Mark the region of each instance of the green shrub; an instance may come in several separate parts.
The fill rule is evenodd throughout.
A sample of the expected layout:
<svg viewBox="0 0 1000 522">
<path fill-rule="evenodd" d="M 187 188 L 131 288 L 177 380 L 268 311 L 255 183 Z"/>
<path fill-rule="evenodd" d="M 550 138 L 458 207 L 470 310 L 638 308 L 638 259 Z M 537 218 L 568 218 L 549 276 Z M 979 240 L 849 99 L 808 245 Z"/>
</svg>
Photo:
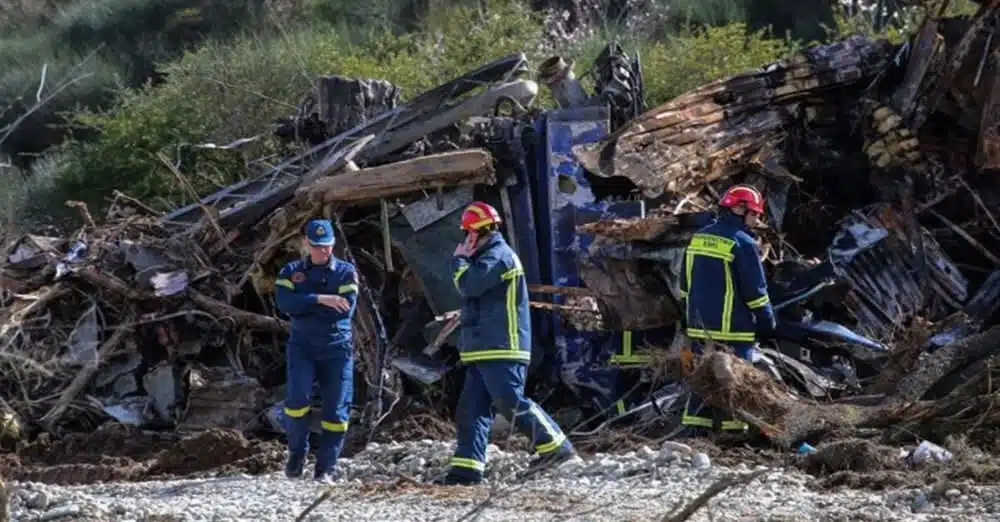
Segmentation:
<svg viewBox="0 0 1000 522">
<path fill-rule="evenodd" d="M 689 26 L 662 41 L 652 41 L 606 33 L 586 39 L 578 45 L 562 51 L 577 58 L 578 76 L 581 70 L 589 65 L 609 40 L 617 37 L 626 52 L 632 55 L 639 53 L 643 68 L 646 102 L 649 107 L 654 107 L 700 85 L 714 80 L 755 69 L 788 56 L 796 47 L 790 42 L 767 38 L 764 32 L 748 33 L 744 23 L 732 23 L 727 25 L 702 27 Z"/>
<path fill-rule="evenodd" d="M 48 33 L 41 31 L 33 35 L 17 34 L 0 38 L 0 129 L 20 120 L 13 133 L 0 143 L 0 151 L 14 156 L 15 161 L 22 162 L 63 140 L 65 131 L 57 125 L 60 121 L 59 114 L 79 107 L 105 104 L 111 101 L 120 85 L 120 79 L 117 68 L 96 55 L 86 56 L 73 50 L 54 47 Z M 39 97 L 47 101 L 26 117 L 22 118 L 31 107 L 37 104 Z M 43 69 L 45 71 L 44 84 L 40 90 Z"/>
<path fill-rule="evenodd" d="M 673 19 L 684 24 L 678 27 L 687 26 L 724 25 L 734 23 L 744 22 L 747 16 L 745 1 L 741 0 L 672 0 L 667 3 L 668 14 L 673 14 Z"/>
</svg>

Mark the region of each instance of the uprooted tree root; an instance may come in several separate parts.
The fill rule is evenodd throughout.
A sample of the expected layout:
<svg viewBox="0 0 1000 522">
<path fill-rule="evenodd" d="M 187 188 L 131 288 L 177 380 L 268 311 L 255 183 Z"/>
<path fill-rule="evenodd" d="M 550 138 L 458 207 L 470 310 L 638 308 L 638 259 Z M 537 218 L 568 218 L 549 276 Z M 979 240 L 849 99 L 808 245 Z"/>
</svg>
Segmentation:
<svg viewBox="0 0 1000 522">
<path fill-rule="evenodd" d="M 757 427 L 774 444 L 785 451 L 794 443 L 807 440 L 817 447 L 817 453 L 797 458 L 789 457 L 790 463 L 817 477 L 816 487 L 861 487 L 877 489 L 968 481 L 993 482 L 1000 480 L 1000 466 L 993 463 L 986 453 L 1000 450 L 997 440 L 1000 433 L 1000 390 L 992 383 L 1000 381 L 1000 355 L 991 356 L 1000 344 L 1000 328 L 993 328 L 922 357 L 912 371 L 899 379 L 894 388 L 874 405 L 822 404 L 796 398 L 782 385 L 748 363 L 724 352 L 712 352 L 700 359 L 687 380 L 693 391 L 714 407 L 724 408 Z M 917 466 L 911 465 L 900 455 L 899 444 L 916 444 L 921 440 L 929 440 L 943 445 L 953 453 L 953 459 L 948 463 L 925 462 Z M 944 378 L 951 379 L 960 375 L 961 383 L 942 398 L 932 401 L 917 400 Z"/>
<path fill-rule="evenodd" d="M 915 403 L 900 412 L 895 421 L 895 436 L 906 433 L 917 433 L 926 438 L 933 440 L 942 440 L 949 436 L 962 435 L 971 441 L 993 450 L 1000 449 L 997 442 L 1000 431 L 1000 391 L 995 384 L 1000 378 L 1000 355 L 978 363 L 967 374 L 967 380 L 944 397 L 932 402 Z"/>
<path fill-rule="evenodd" d="M 714 351 L 702 358 L 687 381 L 692 390 L 711 406 L 730 410 L 738 417 L 758 427 L 765 436 L 779 446 L 787 447 L 796 442 L 862 425 L 881 414 L 879 409 L 875 408 L 841 404 L 822 404 L 797 398 L 783 385 L 745 361 L 723 352 Z"/>
<path fill-rule="evenodd" d="M 990 357 L 1000 348 L 1000 327 L 993 327 L 981 333 L 967 337 L 919 359 L 915 367 L 892 384 L 892 392 L 883 395 L 873 405 L 825 404 L 797 398 L 783 385 L 746 362 L 722 351 L 713 351 L 701 358 L 691 375 L 686 379 L 692 390 L 712 406 L 726 409 L 755 426 L 772 442 L 784 447 L 800 441 L 825 439 L 835 434 L 840 438 L 849 438 L 858 430 L 882 429 L 888 441 L 900 442 L 900 435 L 909 440 L 920 438 L 940 442 L 949 436 L 964 434 L 977 443 L 994 443 L 1000 430 L 1000 392 L 993 384 L 1000 376 L 1000 356 Z M 931 389 L 946 379 L 956 379 L 959 384 L 943 397 L 934 401 L 919 400 Z"/>
</svg>

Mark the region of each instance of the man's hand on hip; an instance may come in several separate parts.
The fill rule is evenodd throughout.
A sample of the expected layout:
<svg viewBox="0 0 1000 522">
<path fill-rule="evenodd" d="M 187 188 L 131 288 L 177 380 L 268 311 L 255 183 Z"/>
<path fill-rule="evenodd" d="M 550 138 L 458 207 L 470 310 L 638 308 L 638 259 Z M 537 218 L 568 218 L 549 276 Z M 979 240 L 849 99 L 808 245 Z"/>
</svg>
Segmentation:
<svg viewBox="0 0 1000 522">
<path fill-rule="evenodd" d="M 332 308 L 339 312 L 347 312 L 350 308 L 350 302 L 344 297 L 337 295 L 320 295 L 317 300 L 319 304 Z"/>
</svg>

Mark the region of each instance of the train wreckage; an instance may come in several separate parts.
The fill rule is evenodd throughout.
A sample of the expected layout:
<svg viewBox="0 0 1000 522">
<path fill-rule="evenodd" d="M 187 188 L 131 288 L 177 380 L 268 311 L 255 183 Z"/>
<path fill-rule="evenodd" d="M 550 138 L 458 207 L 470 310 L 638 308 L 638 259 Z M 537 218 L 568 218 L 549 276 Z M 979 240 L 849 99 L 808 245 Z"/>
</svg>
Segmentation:
<svg viewBox="0 0 1000 522">
<path fill-rule="evenodd" d="M 566 61 L 557 56 L 537 66 L 537 82 L 522 78 L 530 71 L 525 55 L 510 55 L 404 102 L 399 88 L 385 80 L 322 77 L 302 110 L 269 135 L 302 146 L 301 154 L 253 163 L 254 177 L 162 216 L 119 193 L 100 224 L 82 207 L 86 224 L 69 238 L 29 234 L 11 243 L 0 272 L 3 439 L 90 429 L 109 420 L 142 427 L 194 430 L 216 427 L 280 432 L 284 321 L 273 307 L 273 275 L 295 253 L 297 232 L 307 217 L 337 216 L 338 254 L 361 267 L 364 289 L 355 321 L 359 371 L 356 411 L 364 437 L 413 406 L 439 411 L 456 398 L 458 297 L 448 272 L 447 254 L 462 239 L 457 216 L 473 198 L 489 201 L 504 212 L 505 233 L 523 261 L 533 296 L 534 351 L 531 372 L 535 397 L 564 408 L 562 422 L 577 437 L 599 432 L 610 423 L 662 422 L 689 387 L 755 425 L 776 442 L 795 443 L 831 426 L 908 423 L 944 436 L 932 415 L 980 415 L 947 404 L 986 402 L 1000 293 L 999 184 L 989 175 L 1000 167 L 1000 54 L 989 27 L 1000 1 L 990 1 L 973 18 L 929 19 L 902 46 L 858 36 L 809 49 L 778 63 L 702 86 L 651 110 L 644 105 L 641 61 L 616 44 L 608 45 L 594 63 L 594 94 L 586 92 Z M 767 197 L 767 227 L 759 232 L 779 319 L 778 341 L 765 347 L 756 368 L 716 352 L 690 372 L 675 363 L 684 341 L 678 304 L 680 264 L 688 237 L 707 220 L 716 196 L 735 181 L 753 184 Z M 541 83 L 553 92 L 558 109 L 532 109 Z M 1000 420 L 956 422 L 948 430 L 988 430 Z M 160 157 L 183 186 L 185 165 Z M 226 146 L 246 146 L 266 134 Z"/>
</svg>

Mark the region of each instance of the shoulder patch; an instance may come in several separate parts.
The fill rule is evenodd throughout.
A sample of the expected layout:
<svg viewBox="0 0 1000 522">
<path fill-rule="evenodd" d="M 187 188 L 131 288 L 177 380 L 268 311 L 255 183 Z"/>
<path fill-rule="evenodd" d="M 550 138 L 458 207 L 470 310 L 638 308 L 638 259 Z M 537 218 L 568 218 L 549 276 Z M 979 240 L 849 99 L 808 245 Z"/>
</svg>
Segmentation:
<svg viewBox="0 0 1000 522">
<path fill-rule="evenodd" d="M 305 273 L 298 271 L 296 271 L 291 275 L 290 280 L 294 283 L 300 283 L 304 282 L 306 278 Z"/>
</svg>

